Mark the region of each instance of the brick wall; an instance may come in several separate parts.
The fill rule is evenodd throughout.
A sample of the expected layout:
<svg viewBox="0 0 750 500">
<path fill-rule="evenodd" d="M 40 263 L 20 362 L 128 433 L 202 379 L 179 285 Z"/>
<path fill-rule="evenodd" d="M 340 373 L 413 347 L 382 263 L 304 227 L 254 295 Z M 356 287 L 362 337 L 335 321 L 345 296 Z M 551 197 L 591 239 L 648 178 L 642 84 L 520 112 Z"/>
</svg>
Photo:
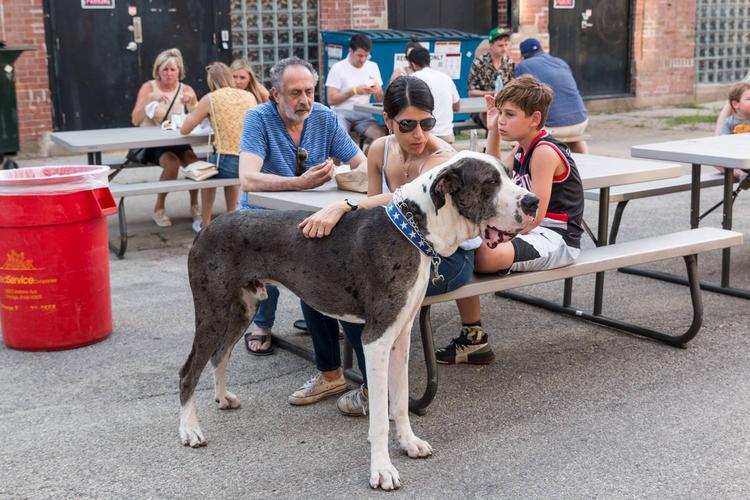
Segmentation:
<svg viewBox="0 0 750 500">
<path fill-rule="evenodd" d="M 684 0 L 677 2 L 670 0 L 636 0 L 634 10 L 633 61 L 634 89 L 637 96 L 641 98 L 693 94 L 695 90 L 695 69 L 694 65 L 696 4 L 695 0 Z"/>
<path fill-rule="evenodd" d="M 671 0 L 636 0 L 633 4 L 633 32 L 632 61 L 633 89 L 637 99 L 632 105 L 648 105 L 652 103 L 667 103 L 691 100 L 696 93 L 694 68 L 696 0 L 685 0 L 678 2 Z M 520 10 L 519 32 L 512 37 L 512 54 L 519 60 L 518 44 L 527 37 L 534 36 L 542 42 L 545 50 L 549 50 L 549 0 L 525 0 Z"/>
<path fill-rule="evenodd" d="M 319 4 L 320 16 L 320 30 L 328 31 L 354 29 L 386 29 L 388 25 L 386 0 L 320 0 Z"/>
<path fill-rule="evenodd" d="M 42 0 L 0 0 L 0 39 L 4 40 L 8 46 L 34 47 L 36 51 L 26 52 L 16 61 L 16 87 L 18 103 L 19 127 L 22 151 L 36 151 L 41 138 L 52 129 L 51 101 L 47 65 L 47 54 L 45 41 L 44 18 Z"/>
</svg>

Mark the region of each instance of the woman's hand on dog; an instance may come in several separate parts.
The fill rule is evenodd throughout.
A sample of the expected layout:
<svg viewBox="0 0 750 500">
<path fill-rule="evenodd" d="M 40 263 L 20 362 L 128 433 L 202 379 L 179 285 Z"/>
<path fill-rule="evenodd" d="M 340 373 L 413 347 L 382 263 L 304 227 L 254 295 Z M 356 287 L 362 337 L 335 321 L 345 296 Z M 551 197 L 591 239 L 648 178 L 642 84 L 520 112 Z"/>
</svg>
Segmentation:
<svg viewBox="0 0 750 500">
<path fill-rule="evenodd" d="M 331 234 L 332 230 L 343 216 L 352 209 L 344 202 L 337 202 L 322 209 L 303 220 L 298 226 L 302 230 L 305 237 L 310 238 L 322 238 Z"/>
</svg>

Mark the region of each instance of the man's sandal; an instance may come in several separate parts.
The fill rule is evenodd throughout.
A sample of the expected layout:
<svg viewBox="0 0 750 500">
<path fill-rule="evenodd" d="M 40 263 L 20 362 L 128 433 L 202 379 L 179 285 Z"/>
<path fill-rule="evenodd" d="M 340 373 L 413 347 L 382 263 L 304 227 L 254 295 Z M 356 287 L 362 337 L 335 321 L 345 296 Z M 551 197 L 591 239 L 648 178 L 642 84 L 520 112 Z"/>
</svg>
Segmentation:
<svg viewBox="0 0 750 500">
<path fill-rule="evenodd" d="M 249 353 L 253 355 L 260 356 L 264 356 L 268 355 L 273 354 L 274 350 L 273 345 L 270 345 L 267 349 L 253 350 L 250 347 L 250 341 L 259 341 L 262 345 L 269 341 L 271 335 L 257 335 L 246 333 L 244 336 L 244 340 L 245 346 Z"/>
</svg>

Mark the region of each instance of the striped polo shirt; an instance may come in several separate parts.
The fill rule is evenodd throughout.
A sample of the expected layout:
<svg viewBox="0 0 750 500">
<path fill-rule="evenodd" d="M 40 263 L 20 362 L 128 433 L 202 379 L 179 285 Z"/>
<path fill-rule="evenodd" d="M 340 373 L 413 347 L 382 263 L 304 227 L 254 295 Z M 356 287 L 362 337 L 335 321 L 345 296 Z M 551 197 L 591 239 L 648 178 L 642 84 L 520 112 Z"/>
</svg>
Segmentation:
<svg viewBox="0 0 750 500">
<path fill-rule="evenodd" d="M 239 152 L 251 153 L 261 157 L 264 161 L 261 172 L 283 176 L 295 176 L 296 160 L 298 147 L 291 138 L 280 116 L 275 103 L 266 102 L 248 111 L 245 117 Z M 305 121 L 299 145 L 309 153 L 305 165 L 306 169 L 324 162 L 329 157 L 337 158 L 343 162 L 349 162 L 360 150 L 347 133 L 339 126 L 336 114 L 324 105 L 314 102 L 311 113 Z"/>
</svg>

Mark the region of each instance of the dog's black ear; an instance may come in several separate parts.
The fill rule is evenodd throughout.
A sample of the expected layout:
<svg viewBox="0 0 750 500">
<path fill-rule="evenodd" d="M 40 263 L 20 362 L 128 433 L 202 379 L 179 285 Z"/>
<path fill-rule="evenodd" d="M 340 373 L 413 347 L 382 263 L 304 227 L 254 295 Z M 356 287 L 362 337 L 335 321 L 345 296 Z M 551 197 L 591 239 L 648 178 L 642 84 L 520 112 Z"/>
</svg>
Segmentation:
<svg viewBox="0 0 750 500">
<path fill-rule="evenodd" d="M 459 190 L 463 183 L 461 177 L 458 163 L 443 169 L 435 179 L 430 189 L 430 196 L 435 207 L 436 213 L 441 207 L 445 205 L 445 195 L 448 194 L 454 195 Z"/>
</svg>

